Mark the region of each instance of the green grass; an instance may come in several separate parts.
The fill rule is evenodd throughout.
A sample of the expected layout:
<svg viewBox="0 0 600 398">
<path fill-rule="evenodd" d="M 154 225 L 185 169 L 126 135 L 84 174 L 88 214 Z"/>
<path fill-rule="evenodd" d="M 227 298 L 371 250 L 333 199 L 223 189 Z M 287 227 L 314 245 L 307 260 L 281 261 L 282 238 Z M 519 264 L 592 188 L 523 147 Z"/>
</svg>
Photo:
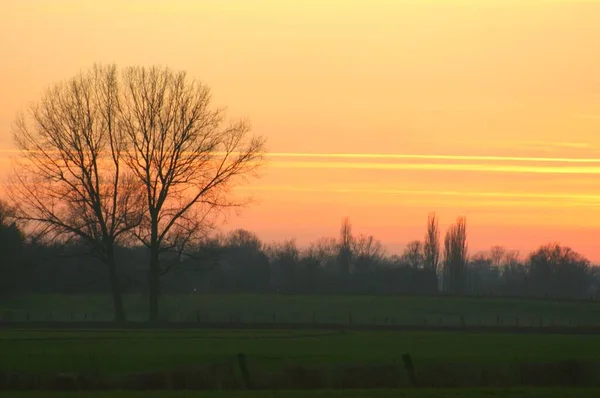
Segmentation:
<svg viewBox="0 0 600 398">
<path fill-rule="evenodd" d="M 240 351 L 248 355 L 249 363 L 269 368 L 278 368 L 290 363 L 314 365 L 395 363 L 406 352 L 411 354 L 417 367 L 421 364 L 436 362 L 453 362 L 489 364 L 506 364 L 526 362 L 550 362 L 570 359 L 596 362 L 600 357 L 600 336 L 585 335 L 581 336 L 559 335 L 444 333 L 426 332 L 354 332 L 340 333 L 276 331 L 64 331 L 4 330 L 0 332 L 0 371 L 61 371 L 80 372 L 99 371 L 105 374 L 115 374 L 138 371 L 163 370 L 233 359 Z"/>
<path fill-rule="evenodd" d="M 60 398 L 147 398 L 223 398 L 227 397 L 236 398 L 299 398 L 303 397 L 316 398 L 334 397 L 363 398 L 371 397 L 376 398 L 469 398 L 496 398 L 500 397 L 517 398 L 590 398 L 600 396 L 600 389 L 573 389 L 555 388 L 551 389 L 543 388 L 537 389 L 529 388 L 527 389 L 455 389 L 393 390 L 355 390 L 293 391 L 270 392 L 266 391 L 240 392 L 164 392 L 148 391 L 140 392 L 120 391 L 98 392 L 78 392 L 74 393 L 58 392 L 3 392 L 3 397 L 8 398 Z"/>
<path fill-rule="evenodd" d="M 317 322 L 338 323 L 347 323 L 351 313 L 353 323 L 383 323 L 386 317 L 389 323 L 406 324 L 459 324 L 461 315 L 468 324 L 496 325 L 499 318 L 504 325 L 515 325 L 518 320 L 520 326 L 539 326 L 540 318 L 543 325 L 600 325 L 600 302 L 535 300 L 488 298 L 346 296 L 304 296 L 244 294 L 223 295 L 218 294 L 174 295 L 163 297 L 161 304 L 161 312 L 165 319 L 176 321 L 196 320 L 198 315 L 205 321 L 229 321 L 233 318 L 246 322 L 272 322 L 274 315 L 276 322 L 312 322 L 314 313 Z M 110 297 L 106 295 L 40 295 L 11 298 L 0 301 L 0 310 L 14 310 L 15 319 L 25 320 L 29 311 L 30 320 L 82 320 L 86 319 L 109 320 L 113 317 Z M 146 297 L 140 295 L 126 295 L 125 302 L 130 320 L 146 320 Z"/>
</svg>

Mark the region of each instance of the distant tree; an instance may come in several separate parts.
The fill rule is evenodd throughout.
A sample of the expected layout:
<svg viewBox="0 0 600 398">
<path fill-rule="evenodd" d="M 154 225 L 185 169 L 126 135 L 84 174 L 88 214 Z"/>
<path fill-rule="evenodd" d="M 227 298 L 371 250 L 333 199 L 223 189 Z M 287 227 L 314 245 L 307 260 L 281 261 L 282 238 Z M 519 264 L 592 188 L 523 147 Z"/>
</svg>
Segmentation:
<svg viewBox="0 0 600 398">
<path fill-rule="evenodd" d="M 227 234 L 224 240 L 224 245 L 227 247 L 244 248 L 250 250 L 257 251 L 262 251 L 264 245 L 256 234 L 247 230 L 243 229 L 237 229 Z"/>
<path fill-rule="evenodd" d="M 314 260 L 318 267 L 326 270 L 333 271 L 339 251 L 338 243 L 335 238 L 322 237 L 322 238 L 310 243 L 304 254 L 304 257 Z"/>
<path fill-rule="evenodd" d="M 500 281 L 500 268 L 494 265 L 494 261 L 501 261 L 493 259 L 494 253 L 493 249 L 488 252 L 483 251 L 475 253 L 468 261 L 467 272 L 467 281 L 469 293 L 486 294 L 498 289 Z"/>
<path fill-rule="evenodd" d="M 584 296 L 591 285 L 592 281 L 591 277 L 589 273 L 590 264 L 589 260 L 577 252 L 568 247 L 562 246 L 557 243 L 552 243 L 540 247 L 535 251 L 531 253 L 528 260 L 531 286 L 540 294 L 557 296 L 580 297 Z"/>
<path fill-rule="evenodd" d="M 317 291 L 327 289 L 325 285 L 327 281 L 338 274 L 339 270 L 337 264 L 337 260 L 339 253 L 339 249 L 337 239 L 330 237 L 322 237 L 310 243 L 306 249 L 301 252 L 302 262 L 306 275 L 306 280 L 309 285 L 307 291 Z"/>
<path fill-rule="evenodd" d="M 509 266 L 511 265 L 520 263 L 519 256 L 520 258 L 520 254 L 518 250 L 510 250 L 505 253 L 504 258 L 504 267 Z"/>
<path fill-rule="evenodd" d="M 159 313 L 160 276 L 165 272 L 160 261 L 166 253 L 184 254 L 208 233 L 222 210 L 243 205 L 245 201 L 235 200 L 230 193 L 233 186 L 256 174 L 259 167 L 263 164 L 265 141 L 262 137 L 250 136 L 250 125 L 244 121 L 226 123 L 223 110 L 212 107 L 210 89 L 200 82 L 189 79 L 185 72 L 174 72 L 167 68 L 130 67 L 123 71 L 121 88 L 122 98 L 119 115 L 119 128 L 127 148 L 123 153 L 125 162 L 143 188 L 145 199 L 144 221 L 136 232 L 138 238 L 149 250 L 148 280 L 149 292 L 149 320 L 157 321 Z"/>
<path fill-rule="evenodd" d="M 501 279 L 505 293 L 523 295 L 531 294 L 531 291 L 527 291 L 525 284 L 527 280 L 527 268 L 520 259 L 518 251 L 513 250 L 506 253 L 503 265 L 501 269 Z"/>
<path fill-rule="evenodd" d="M 507 253 L 506 249 L 503 246 L 497 245 L 491 247 L 490 252 L 490 256 L 491 264 L 493 267 L 500 268 L 504 260 Z"/>
<path fill-rule="evenodd" d="M 18 272 L 17 265 L 17 260 L 22 251 L 24 240 L 24 235 L 17 225 L 14 212 L 4 201 L 0 200 L 0 291 L 0 296 L 7 293 L 16 284 L 15 280 Z"/>
<path fill-rule="evenodd" d="M 444 242 L 444 284 L 445 290 L 454 294 L 464 294 L 466 286 L 467 243 L 466 220 L 464 217 L 459 217 L 454 225 L 449 228 L 446 234 Z"/>
<path fill-rule="evenodd" d="M 435 213 L 430 213 L 428 217 L 427 232 L 425 236 L 425 240 L 423 245 L 424 265 L 425 269 L 433 270 L 437 275 L 437 271 L 440 255 L 440 235 L 438 225 L 438 220 Z"/>
<path fill-rule="evenodd" d="M 13 209 L 4 201 L 0 200 L 0 258 L 4 259 L 12 257 L 15 253 L 19 251 L 24 239 L 23 233 L 22 233 L 17 225 L 14 209 Z"/>
<path fill-rule="evenodd" d="M 385 254 L 382 244 L 371 235 L 368 236 L 361 234 L 352 240 L 352 251 L 354 260 L 353 269 L 354 267 L 354 272 L 362 275 L 370 273 L 375 266 L 379 265 Z"/>
<path fill-rule="evenodd" d="M 272 270 L 272 274 L 276 276 L 274 283 L 287 292 L 296 292 L 300 290 L 304 276 L 300 264 L 300 253 L 296 245 L 295 240 L 287 240 L 281 243 L 274 243 L 269 246 L 267 251 L 271 264 Z"/>
<path fill-rule="evenodd" d="M 9 184 L 9 195 L 20 220 L 27 222 L 30 232 L 47 241 L 80 242 L 88 246 L 90 254 L 104 263 L 108 270 L 116 321 L 124 320 L 125 316 L 115 252 L 117 246 L 126 242 L 130 232 L 139 225 L 144 207 L 141 186 L 124 165 L 123 155 L 127 150 L 126 145 L 119 133 L 122 129 L 119 116 L 123 105 L 115 66 L 96 66 L 88 72 L 82 73 L 67 82 L 57 84 L 47 91 L 40 102 L 32 106 L 27 114 L 20 114 L 15 122 L 14 137 L 20 152 L 19 164 Z"/>
<path fill-rule="evenodd" d="M 219 269 L 224 279 L 221 282 L 226 290 L 231 291 L 266 291 L 269 287 L 271 274 L 268 256 L 265 252 L 265 246 L 255 233 L 242 229 L 238 229 L 231 232 L 224 237 L 222 250 L 218 260 Z"/>
<path fill-rule="evenodd" d="M 339 271 L 342 277 L 342 278 L 346 279 L 348 277 L 353 259 L 352 252 L 353 239 L 352 232 L 352 226 L 348 217 L 343 219 L 340 231 L 340 239 L 338 249 L 338 261 Z"/>
<path fill-rule="evenodd" d="M 420 241 L 416 240 L 408 243 L 402 255 L 402 260 L 407 266 L 411 268 L 418 269 L 424 266 L 425 260 L 424 249 L 424 245 Z"/>
</svg>

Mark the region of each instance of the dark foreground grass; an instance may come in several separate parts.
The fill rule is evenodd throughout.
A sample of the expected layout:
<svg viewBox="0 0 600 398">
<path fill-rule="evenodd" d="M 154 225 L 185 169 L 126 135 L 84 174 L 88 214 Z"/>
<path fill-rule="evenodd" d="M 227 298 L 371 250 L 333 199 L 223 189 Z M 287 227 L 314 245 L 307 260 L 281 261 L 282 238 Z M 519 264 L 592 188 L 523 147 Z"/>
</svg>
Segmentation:
<svg viewBox="0 0 600 398">
<path fill-rule="evenodd" d="M 489 334 L 426 332 L 361 332 L 235 331 L 150 331 L 115 330 L 109 331 L 5 330 L 0 332 L 0 389 L 53 389 L 70 390 L 121 389 L 146 390 L 158 389 L 181 390 L 226 389 L 237 390 L 252 386 L 265 389 L 382 388 L 410 387 L 414 383 L 402 359 L 403 354 L 409 353 L 415 366 L 417 385 L 424 387 L 474 387 L 575 386 L 600 387 L 600 336 L 509 334 Z M 244 353 L 250 378 L 245 377 L 238 355 Z"/>
<path fill-rule="evenodd" d="M 378 398 L 496 398 L 504 397 L 513 398 L 594 398 L 600 396 L 600 389 L 563 389 L 529 388 L 527 389 L 454 389 L 368 390 L 333 390 L 311 391 L 283 391 L 219 392 L 190 392 L 186 391 L 174 392 L 164 392 L 148 391 L 140 392 L 120 391 L 98 392 L 3 392 L 3 397 L 8 398 L 99 398 L 211 398 L 223 398 L 227 397 L 236 398 L 321 398 L 330 397 L 365 398 L 369 397 Z"/>
<path fill-rule="evenodd" d="M 462 332 L 381 332 L 267 331 L 156 331 L 144 330 L 80 331 L 4 330 L 0 332 L 0 371 L 39 372 L 91 372 L 113 375 L 130 372 L 167 370 L 233 360 L 238 353 L 246 353 L 250 366 L 259 365 L 264 368 L 275 369 L 292 364 L 310 366 L 319 365 L 397 363 L 405 352 L 411 354 L 417 367 L 424 363 L 446 362 L 473 364 L 497 364 L 542 363 L 570 360 L 589 362 L 600 362 L 600 336 L 590 335 L 477 334 Z"/>
<path fill-rule="evenodd" d="M 401 324 L 430 324 L 455 325 L 461 323 L 461 318 L 469 325 L 539 326 L 558 325 L 568 326 L 583 325 L 600 325 L 600 301 L 565 301 L 492 298 L 422 297 L 401 297 L 324 295 L 236 294 L 190 294 L 165 296 L 160 304 L 164 320 L 181 321 L 228 322 L 232 320 L 250 322 L 304 323 L 313 322 L 346 324 L 351 320 L 356 324 L 390 323 Z M 9 298 L 0 303 L 0 312 L 10 311 L 14 320 L 52 320 L 56 321 L 85 320 L 110 320 L 112 316 L 112 307 L 109 295 L 36 295 Z M 139 321 L 147 319 L 147 297 L 140 295 L 125 295 L 125 303 L 129 319 Z"/>
</svg>

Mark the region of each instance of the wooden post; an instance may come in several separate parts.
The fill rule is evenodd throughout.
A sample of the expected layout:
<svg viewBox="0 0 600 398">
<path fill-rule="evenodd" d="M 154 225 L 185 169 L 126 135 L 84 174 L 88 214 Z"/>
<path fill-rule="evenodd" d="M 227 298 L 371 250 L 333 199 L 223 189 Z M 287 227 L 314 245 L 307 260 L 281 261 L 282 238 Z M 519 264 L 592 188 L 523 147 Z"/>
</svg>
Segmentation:
<svg viewBox="0 0 600 398">
<path fill-rule="evenodd" d="M 413 386 L 413 387 L 417 387 L 417 383 L 416 376 L 413 363 L 410 354 L 406 353 L 402 355 L 402 360 L 410 381 Z"/>
<path fill-rule="evenodd" d="M 241 353 L 240 352 L 237 356 L 239 367 L 242 374 L 242 378 L 244 383 L 244 387 L 249 390 L 253 389 L 253 387 L 247 366 L 246 358 L 245 354 Z"/>
</svg>

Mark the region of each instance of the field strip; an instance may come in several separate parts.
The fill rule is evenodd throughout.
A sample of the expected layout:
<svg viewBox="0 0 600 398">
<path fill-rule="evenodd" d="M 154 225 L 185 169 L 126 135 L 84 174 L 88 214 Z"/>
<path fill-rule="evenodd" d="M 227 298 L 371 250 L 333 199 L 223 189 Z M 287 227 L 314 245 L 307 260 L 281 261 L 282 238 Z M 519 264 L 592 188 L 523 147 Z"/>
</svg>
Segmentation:
<svg viewBox="0 0 600 398">
<path fill-rule="evenodd" d="M 338 333 L 342 331 L 379 331 L 402 332 L 414 331 L 429 332 L 452 332 L 510 334 L 556 334 L 579 335 L 600 335 L 600 327 L 596 326 L 497 326 L 465 325 L 413 325 L 349 324 L 301 323 L 246 323 L 234 322 L 228 323 L 192 322 L 185 323 L 181 322 L 152 324 L 140 322 L 131 322 L 118 324 L 107 322 L 0 322 L 0 330 L 63 331 L 139 331 L 169 332 L 202 331 L 305 331 L 325 331 L 331 333 Z"/>
<path fill-rule="evenodd" d="M 103 340 L 171 340 L 175 339 L 180 340 L 271 340 L 319 338 L 344 335 L 344 332 L 334 332 L 314 334 L 269 335 L 257 335 L 221 336 L 216 335 L 194 336 L 177 336 L 170 333 L 169 335 L 157 335 L 145 336 L 137 334 L 134 336 L 121 335 L 115 336 L 104 336 L 100 335 L 90 336 L 67 336 L 31 337 L 5 337 L 0 334 L 0 340 L 7 341 L 69 341 L 92 340 L 96 341 Z M 62 332 L 77 333 L 85 331 L 98 332 L 95 330 L 82 330 L 66 329 L 64 330 L 45 330 L 49 332 Z M 40 330 L 29 330 L 37 332 Z M 117 332 L 120 330 L 112 330 Z"/>
</svg>

